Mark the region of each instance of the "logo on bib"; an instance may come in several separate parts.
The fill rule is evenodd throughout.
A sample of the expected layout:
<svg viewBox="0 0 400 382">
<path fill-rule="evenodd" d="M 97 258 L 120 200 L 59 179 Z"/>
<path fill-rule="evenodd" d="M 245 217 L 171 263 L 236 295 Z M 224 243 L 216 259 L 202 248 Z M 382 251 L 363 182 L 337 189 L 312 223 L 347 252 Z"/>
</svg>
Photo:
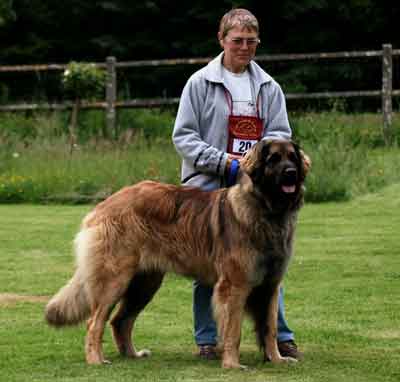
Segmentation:
<svg viewBox="0 0 400 382">
<path fill-rule="evenodd" d="M 237 121 L 237 123 L 232 126 L 233 133 L 236 135 L 245 136 L 256 136 L 257 134 L 257 126 L 255 122 L 255 121 L 245 118 L 242 117 L 241 119 Z"/>
</svg>

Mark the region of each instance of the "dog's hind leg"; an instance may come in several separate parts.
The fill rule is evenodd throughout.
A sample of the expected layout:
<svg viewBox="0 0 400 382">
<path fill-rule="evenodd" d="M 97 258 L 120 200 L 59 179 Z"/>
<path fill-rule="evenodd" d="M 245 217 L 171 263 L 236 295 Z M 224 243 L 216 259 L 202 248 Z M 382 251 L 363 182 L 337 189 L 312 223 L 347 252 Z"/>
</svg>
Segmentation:
<svg viewBox="0 0 400 382">
<path fill-rule="evenodd" d="M 101 280 L 101 289 L 98 286 L 98 280 L 94 280 L 92 284 L 98 287 L 91 287 L 91 313 L 87 323 L 87 332 L 85 344 L 86 359 L 89 364 L 94 364 L 109 363 L 104 358 L 102 346 L 102 340 L 106 323 L 114 306 L 121 298 L 125 293 L 128 287 L 133 274 L 132 267 L 126 267 L 125 270 L 117 274 L 102 275 Z"/>
<path fill-rule="evenodd" d="M 100 364 L 109 362 L 104 359 L 102 347 L 102 336 L 103 338 L 105 324 L 108 318 L 109 312 L 109 307 L 103 304 L 95 308 L 93 313 L 90 317 L 87 322 L 87 332 L 85 344 L 86 361 L 90 364 Z"/>
<path fill-rule="evenodd" d="M 146 350 L 137 351 L 132 342 L 132 333 L 135 321 L 138 315 L 151 300 L 161 285 L 164 275 L 163 273 L 155 271 L 139 273 L 135 275 L 121 301 L 118 312 L 116 313 L 111 322 L 114 340 L 121 355 L 133 358 L 144 357 L 150 355 L 150 351 Z"/>
</svg>

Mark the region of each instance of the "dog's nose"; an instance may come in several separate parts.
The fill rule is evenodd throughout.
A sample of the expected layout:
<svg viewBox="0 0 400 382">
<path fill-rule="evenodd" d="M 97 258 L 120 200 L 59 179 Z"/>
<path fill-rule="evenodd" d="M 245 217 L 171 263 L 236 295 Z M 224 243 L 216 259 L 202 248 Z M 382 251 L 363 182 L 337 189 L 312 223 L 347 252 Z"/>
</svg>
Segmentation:
<svg viewBox="0 0 400 382">
<path fill-rule="evenodd" d="M 296 175 L 297 171 L 297 169 L 293 167 L 289 167 L 291 168 L 286 168 L 284 172 L 285 175 L 290 176 Z"/>
<path fill-rule="evenodd" d="M 283 176 L 284 182 L 292 184 L 296 182 L 297 176 L 297 169 L 292 167 L 291 167 L 284 169 Z"/>
</svg>

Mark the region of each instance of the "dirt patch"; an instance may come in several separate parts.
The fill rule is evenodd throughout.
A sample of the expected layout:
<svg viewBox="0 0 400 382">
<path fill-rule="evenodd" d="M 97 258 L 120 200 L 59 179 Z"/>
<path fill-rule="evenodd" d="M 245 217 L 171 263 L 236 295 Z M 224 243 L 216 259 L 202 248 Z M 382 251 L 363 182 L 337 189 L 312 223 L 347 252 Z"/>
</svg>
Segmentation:
<svg viewBox="0 0 400 382">
<path fill-rule="evenodd" d="M 50 296 L 38 296 L 22 295 L 10 293 L 0 293 L 0 305 L 4 305 L 11 304 L 19 302 L 30 302 L 34 303 L 38 302 L 43 303 L 41 302 L 46 302 L 49 300 Z"/>
</svg>

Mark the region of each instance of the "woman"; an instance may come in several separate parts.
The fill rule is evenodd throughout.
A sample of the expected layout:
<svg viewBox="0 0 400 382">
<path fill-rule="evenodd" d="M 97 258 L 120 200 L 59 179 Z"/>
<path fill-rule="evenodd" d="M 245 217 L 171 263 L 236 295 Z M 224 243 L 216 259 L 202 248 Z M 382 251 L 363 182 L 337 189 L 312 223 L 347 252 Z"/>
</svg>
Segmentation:
<svg viewBox="0 0 400 382">
<path fill-rule="evenodd" d="M 182 168 L 182 184 L 200 187 L 205 190 L 212 190 L 234 184 L 242 156 L 253 144 L 262 139 L 284 138 L 290 140 L 291 134 L 283 92 L 277 83 L 253 61 L 259 41 L 259 32 L 258 21 L 252 13 L 244 9 L 234 9 L 224 15 L 221 20 L 218 35 L 218 39 L 223 52 L 206 66 L 192 75 L 184 87 L 180 102 L 173 133 L 173 139 L 176 149 L 183 159 Z M 194 282 L 194 311 L 195 341 L 199 348 L 199 355 L 206 359 L 213 359 L 217 357 L 216 351 L 217 335 L 216 325 L 212 317 L 211 302 L 212 288 Z M 278 330 L 278 341 L 281 354 L 299 359 L 302 355 L 295 344 L 293 332 L 288 328 L 284 316 L 283 296 L 281 291 L 279 299 Z"/>
</svg>

